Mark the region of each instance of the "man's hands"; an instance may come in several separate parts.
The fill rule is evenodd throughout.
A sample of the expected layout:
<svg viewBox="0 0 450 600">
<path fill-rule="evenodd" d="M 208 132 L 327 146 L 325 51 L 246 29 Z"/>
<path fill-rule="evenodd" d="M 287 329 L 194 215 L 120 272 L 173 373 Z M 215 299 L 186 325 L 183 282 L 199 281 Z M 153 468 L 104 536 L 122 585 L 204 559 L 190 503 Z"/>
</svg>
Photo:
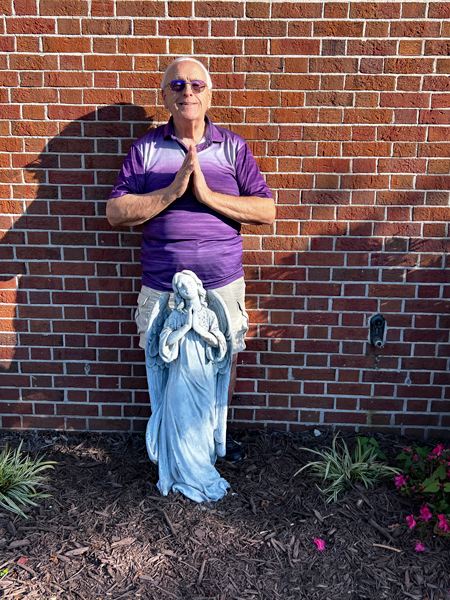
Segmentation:
<svg viewBox="0 0 450 600">
<path fill-rule="evenodd" d="M 192 174 L 194 170 L 194 162 L 192 152 L 192 146 L 186 155 L 182 164 L 179 170 L 176 175 L 174 180 L 167 188 L 170 194 L 175 196 L 177 198 L 181 197 L 185 193 L 189 187 Z"/>
<path fill-rule="evenodd" d="M 200 166 L 196 149 L 195 144 L 192 143 L 179 170 L 176 175 L 174 181 L 168 186 L 171 194 L 179 198 L 186 192 L 190 185 L 194 194 L 198 201 L 203 203 L 211 192 L 207 185 Z"/>
<path fill-rule="evenodd" d="M 193 192 L 198 201 L 202 203 L 207 204 L 207 198 L 211 195 L 211 191 L 207 185 L 205 178 L 201 169 L 195 145 L 191 145 L 189 151 L 192 155 L 194 167 L 193 173 L 192 186 Z"/>
</svg>

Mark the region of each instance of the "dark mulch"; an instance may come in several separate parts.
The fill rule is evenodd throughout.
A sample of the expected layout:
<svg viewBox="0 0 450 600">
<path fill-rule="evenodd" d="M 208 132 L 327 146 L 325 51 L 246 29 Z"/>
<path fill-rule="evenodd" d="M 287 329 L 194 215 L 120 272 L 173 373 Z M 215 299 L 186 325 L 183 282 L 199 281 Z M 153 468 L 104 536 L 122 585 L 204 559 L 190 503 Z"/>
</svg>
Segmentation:
<svg viewBox="0 0 450 600">
<path fill-rule="evenodd" d="M 217 467 L 233 487 L 229 496 L 214 505 L 198 505 L 176 494 L 162 499 L 156 490 L 157 472 L 147 459 L 142 437 L 125 435 L 1 433 L 0 443 L 15 446 L 24 439 L 24 451 L 43 454 L 59 463 L 49 477 L 50 498 L 39 501 L 39 509 L 30 511 L 27 519 L 0 512 L 0 572 L 8 571 L 0 579 L 0 597 L 13 599 L 64 600 L 205 599 L 214 600 L 317 600 L 407 600 L 450 600 L 450 540 L 428 531 L 423 541 L 427 552 L 415 552 L 416 534 L 411 534 L 405 525 L 405 515 L 418 512 L 420 501 L 401 497 L 391 482 L 375 490 L 354 490 L 338 502 L 327 504 L 306 471 L 293 479 L 295 471 L 314 456 L 297 448 L 331 445 L 332 435 L 329 431 L 316 438 L 312 432 L 292 435 L 251 431 L 238 434 L 247 451 L 248 459 L 238 467 L 222 463 Z M 378 441 L 392 463 L 406 440 L 377 434 Z M 325 539 L 326 550 L 319 553 L 312 539 Z M 350 444 L 354 443 L 353 434 L 345 434 Z"/>
</svg>

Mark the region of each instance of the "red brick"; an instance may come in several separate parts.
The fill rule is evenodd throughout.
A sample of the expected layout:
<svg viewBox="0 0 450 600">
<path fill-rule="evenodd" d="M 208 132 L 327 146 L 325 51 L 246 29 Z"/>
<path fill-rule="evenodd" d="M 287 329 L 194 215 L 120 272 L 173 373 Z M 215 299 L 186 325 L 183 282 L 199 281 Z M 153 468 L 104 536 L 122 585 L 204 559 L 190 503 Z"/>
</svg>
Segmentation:
<svg viewBox="0 0 450 600">
<path fill-rule="evenodd" d="M 292 39 L 287 38 L 283 39 L 275 39 L 271 40 L 270 54 L 285 56 L 287 54 L 312 55 L 316 55 L 320 54 L 320 41 L 313 39 Z"/>
<path fill-rule="evenodd" d="M 437 19 L 446 19 L 450 18 L 450 2 L 432 2 L 429 7 L 428 18 Z"/>
<path fill-rule="evenodd" d="M 391 37 L 401 38 L 404 37 L 411 37 L 418 38 L 423 37 L 428 38 L 439 37 L 440 33 L 440 23 L 432 21 L 405 21 L 394 21 L 391 25 Z"/>
<path fill-rule="evenodd" d="M 309 72 L 312 73 L 316 72 L 323 73 L 354 73 L 358 72 L 358 61 L 356 58 L 326 57 L 320 58 L 311 58 L 309 62 Z"/>
<path fill-rule="evenodd" d="M 83 16 L 88 14 L 89 6 L 87 0 L 70 0 L 63 3 L 56 0 L 41 0 L 40 5 L 40 14 L 46 16 Z"/>
<path fill-rule="evenodd" d="M 194 54 L 212 54 L 235 55 L 242 55 L 242 41 L 238 39 L 229 39 L 216 38 L 212 39 L 194 39 Z"/>
<path fill-rule="evenodd" d="M 352 56 L 356 55 L 375 56 L 387 56 L 396 54 L 396 42 L 393 40 L 348 40 L 347 45 L 347 53 Z"/>
<path fill-rule="evenodd" d="M 297 90 L 310 90 L 317 89 L 319 82 L 319 76 L 315 75 L 284 75 L 279 74 L 271 76 L 271 86 L 273 89 L 290 90 L 290 89 Z"/>
<path fill-rule="evenodd" d="M 241 2 L 236 2 L 217 0 L 211 1 L 197 1 L 195 4 L 195 17 L 203 17 L 218 18 L 222 17 L 229 18 L 242 18 L 244 15 L 244 8 Z"/>
<path fill-rule="evenodd" d="M 325 21 L 318 21 L 314 22 L 314 36 L 328 36 L 345 38 L 348 37 L 363 37 L 364 22 L 336 21 Z"/>
<path fill-rule="evenodd" d="M 283 71 L 283 61 L 281 58 L 260 56 L 251 56 L 247 57 L 235 57 L 235 71 L 238 72 L 242 71 L 246 73 L 249 72 L 261 72 L 265 73 L 269 72 L 274 73 Z"/>
<path fill-rule="evenodd" d="M 30 18 L 9 18 L 6 23 L 7 25 L 7 33 L 18 34 L 32 34 L 37 35 L 44 34 L 55 33 L 55 23 L 54 19 Z"/>
<path fill-rule="evenodd" d="M 192 16 L 192 3 L 189 1 L 168 1 L 168 15 L 171 17 L 188 17 Z"/>
<path fill-rule="evenodd" d="M 286 21 L 276 21 L 272 19 L 268 21 L 266 20 L 262 21 L 253 19 L 251 20 L 239 20 L 237 24 L 237 35 L 245 37 L 283 37 L 287 35 Z"/>
<path fill-rule="evenodd" d="M 63 37 L 48 37 L 44 36 L 42 39 L 43 49 L 44 52 L 66 53 L 90 53 L 91 47 L 89 38 Z"/>
<path fill-rule="evenodd" d="M 274 3 L 272 6 L 272 17 L 277 18 L 300 19 L 320 18 L 322 15 L 322 5 L 320 2 L 310 3 L 294 3 L 285 2 L 281 3 Z"/>
<path fill-rule="evenodd" d="M 180 36 L 199 37 L 208 35 L 208 21 L 172 20 L 170 21 L 160 21 L 158 27 L 159 35 L 168 36 Z"/>
<path fill-rule="evenodd" d="M 350 18 L 377 19 L 398 19 L 400 16 L 401 4 L 396 2 L 356 2 L 350 4 Z"/>
<path fill-rule="evenodd" d="M 339 423 L 354 424 L 366 424 L 366 415 L 359 413 L 344 412 L 340 412 L 325 412 L 324 417 L 324 423 L 330 423 L 335 424 Z"/>
<path fill-rule="evenodd" d="M 120 16 L 145 17 L 160 17 L 164 16 L 165 10 L 164 2 L 160 1 L 144 2 L 133 0 L 119 0 L 117 3 L 117 15 Z"/>
</svg>

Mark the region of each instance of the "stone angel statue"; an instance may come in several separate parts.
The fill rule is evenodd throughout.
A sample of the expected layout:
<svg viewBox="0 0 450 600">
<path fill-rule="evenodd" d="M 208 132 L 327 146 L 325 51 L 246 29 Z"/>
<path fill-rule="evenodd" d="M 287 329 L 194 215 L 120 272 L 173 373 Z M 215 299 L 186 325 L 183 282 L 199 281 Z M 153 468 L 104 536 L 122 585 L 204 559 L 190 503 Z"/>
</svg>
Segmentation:
<svg viewBox="0 0 450 600">
<path fill-rule="evenodd" d="M 196 502 L 216 501 L 222 498 L 230 487 L 227 481 L 220 476 L 215 467 L 216 457 L 225 455 L 226 441 L 227 398 L 232 358 L 232 339 L 230 317 L 226 306 L 219 294 L 213 290 L 205 291 L 201 281 L 192 271 L 184 270 L 174 275 L 172 283 L 174 292 L 173 298 L 174 310 L 170 308 L 169 293 L 162 294 L 151 312 L 147 331 L 146 352 L 146 366 L 152 413 L 146 432 L 146 445 L 150 459 L 158 464 L 159 474 L 158 489 L 165 496 L 170 492 L 180 492 Z"/>
</svg>

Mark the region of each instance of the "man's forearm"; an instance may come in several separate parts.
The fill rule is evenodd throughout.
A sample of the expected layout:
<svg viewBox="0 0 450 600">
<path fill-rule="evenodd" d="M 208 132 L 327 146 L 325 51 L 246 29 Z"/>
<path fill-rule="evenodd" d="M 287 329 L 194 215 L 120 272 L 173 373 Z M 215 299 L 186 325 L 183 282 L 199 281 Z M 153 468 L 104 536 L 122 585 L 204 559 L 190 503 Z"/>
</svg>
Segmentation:
<svg viewBox="0 0 450 600">
<path fill-rule="evenodd" d="M 112 226 L 117 226 L 121 225 L 128 226 L 133 226 L 141 224 L 159 214 L 176 199 L 176 195 L 168 188 L 167 188 L 140 195 L 129 194 L 119 197 L 109 199 L 106 208 L 106 215 L 109 222 Z"/>
<path fill-rule="evenodd" d="M 233 220 L 242 224 L 255 225 L 272 224 L 275 218 L 275 207 L 274 200 L 271 198 L 252 196 L 248 197 L 240 196 L 239 197 L 213 192 L 210 190 L 200 201 L 217 212 Z"/>
</svg>

